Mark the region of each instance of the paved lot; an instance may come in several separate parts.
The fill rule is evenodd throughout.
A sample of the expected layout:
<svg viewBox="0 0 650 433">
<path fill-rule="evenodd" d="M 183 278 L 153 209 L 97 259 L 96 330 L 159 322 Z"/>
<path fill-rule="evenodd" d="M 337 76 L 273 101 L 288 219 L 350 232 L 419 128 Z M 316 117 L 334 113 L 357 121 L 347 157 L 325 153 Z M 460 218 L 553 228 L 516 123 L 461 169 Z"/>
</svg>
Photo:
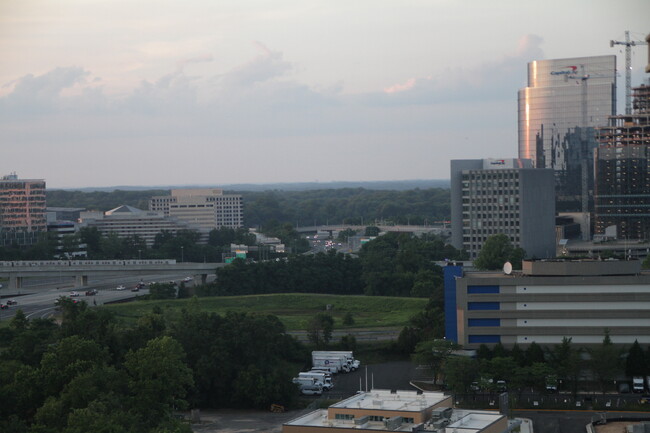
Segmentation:
<svg viewBox="0 0 650 433">
<path fill-rule="evenodd" d="M 280 413 L 274 413 L 263 411 L 214 410 L 201 412 L 201 423 L 192 425 L 193 431 L 199 433 L 254 433 L 259 432 L 280 433 L 282 429 L 282 424 L 303 414 L 310 412 L 314 409 L 304 409 Z M 412 379 L 420 376 L 420 372 L 412 362 L 404 361 L 365 366 L 358 371 L 346 374 L 339 374 L 334 377 L 335 388 L 331 391 L 323 394 L 322 399 L 343 399 L 355 394 L 361 387 L 365 390 L 367 371 L 368 390 L 372 387 L 374 379 L 374 387 L 384 389 L 415 390 L 409 383 Z M 306 397 L 315 401 L 320 397 Z"/>
</svg>

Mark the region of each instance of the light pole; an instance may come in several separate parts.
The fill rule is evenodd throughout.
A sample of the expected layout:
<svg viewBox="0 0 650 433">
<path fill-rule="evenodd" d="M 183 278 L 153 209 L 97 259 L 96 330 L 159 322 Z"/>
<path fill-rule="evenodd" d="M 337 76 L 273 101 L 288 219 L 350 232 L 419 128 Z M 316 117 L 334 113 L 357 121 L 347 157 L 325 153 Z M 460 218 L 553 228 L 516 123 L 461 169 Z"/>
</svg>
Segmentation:
<svg viewBox="0 0 650 433">
<path fill-rule="evenodd" d="M 184 246 L 181 246 L 181 263 L 184 263 Z"/>
<path fill-rule="evenodd" d="M 138 249 L 139 257 L 139 261 L 141 261 L 141 249 Z"/>
</svg>

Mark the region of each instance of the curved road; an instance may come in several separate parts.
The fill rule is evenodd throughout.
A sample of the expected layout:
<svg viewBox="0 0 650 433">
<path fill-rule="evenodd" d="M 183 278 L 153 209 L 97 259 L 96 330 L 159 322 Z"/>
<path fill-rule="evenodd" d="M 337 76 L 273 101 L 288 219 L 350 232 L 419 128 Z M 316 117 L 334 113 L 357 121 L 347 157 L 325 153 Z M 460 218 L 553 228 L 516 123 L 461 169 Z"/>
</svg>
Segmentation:
<svg viewBox="0 0 650 433">
<path fill-rule="evenodd" d="M 28 318 L 45 318 L 50 317 L 56 312 L 55 301 L 61 296 L 69 297 L 73 290 L 80 295 L 74 299 L 86 301 L 89 305 L 100 305 L 122 299 L 130 298 L 137 295 L 130 290 L 139 282 L 143 281 L 147 283 L 155 281 L 167 282 L 171 281 L 180 282 L 185 276 L 177 276 L 171 279 L 169 275 L 148 275 L 140 277 L 108 278 L 99 280 L 95 283 L 81 288 L 74 288 L 71 282 L 66 286 L 59 280 L 54 281 L 50 279 L 37 281 L 33 281 L 31 285 L 20 289 L 0 289 L 0 303 L 5 304 L 9 300 L 15 300 L 18 304 L 10 305 L 8 309 L 0 310 L 0 321 L 9 319 L 14 316 L 18 309 L 22 309 Z M 95 289 L 99 292 L 93 296 L 85 296 L 85 292 L 90 289 Z M 140 289 L 137 294 L 148 294 L 148 289 Z M 115 289 L 120 285 L 126 286 L 126 290 L 120 291 Z"/>
</svg>

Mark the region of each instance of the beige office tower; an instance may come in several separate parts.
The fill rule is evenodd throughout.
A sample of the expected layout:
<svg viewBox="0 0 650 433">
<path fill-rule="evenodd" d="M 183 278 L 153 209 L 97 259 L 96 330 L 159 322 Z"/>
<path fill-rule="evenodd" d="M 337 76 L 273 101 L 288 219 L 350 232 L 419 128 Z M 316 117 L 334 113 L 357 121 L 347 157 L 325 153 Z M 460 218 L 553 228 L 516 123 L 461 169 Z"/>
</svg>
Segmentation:
<svg viewBox="0 0 650 433">
<path fill-rule="evenodd" d="M 241 195 L 223 194 L 223 190 L 219 189 L 173 189 L 170 196 L 157 196 L 150 198 L 149 210 L 163 212 L 166 216 L 170 216 L 198 227 L 203 231 L 226 227 L 235 229 L 243 226 L 243 203 Z"/>
</svg>

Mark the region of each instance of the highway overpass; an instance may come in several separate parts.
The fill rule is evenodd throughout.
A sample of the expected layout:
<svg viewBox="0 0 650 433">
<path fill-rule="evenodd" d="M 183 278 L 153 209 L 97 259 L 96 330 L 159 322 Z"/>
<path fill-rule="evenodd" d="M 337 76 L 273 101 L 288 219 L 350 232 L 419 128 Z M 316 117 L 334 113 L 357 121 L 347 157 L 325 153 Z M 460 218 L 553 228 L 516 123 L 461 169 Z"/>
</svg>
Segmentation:
<svg viewBox="0 0 650 433">
<path fill-rule="evenodd" d="M 74 277 L 74 287 L 84 287 L 94 278 L 112 276 L 136 276 L 150 274 L 174 275 L 185 274 L 205 283 L 208 274 L 214 274 L 217 268 L 225 266 L 225 263 L 195 263 L 189 262 L 179 263 L 174 260 L 104 260 L 40 261 L 26 261 L 0 262 L 0 278 L 9 280 L 9 289 L 20 289 L 25 278 L 53 278 Z"/>
</svg>

